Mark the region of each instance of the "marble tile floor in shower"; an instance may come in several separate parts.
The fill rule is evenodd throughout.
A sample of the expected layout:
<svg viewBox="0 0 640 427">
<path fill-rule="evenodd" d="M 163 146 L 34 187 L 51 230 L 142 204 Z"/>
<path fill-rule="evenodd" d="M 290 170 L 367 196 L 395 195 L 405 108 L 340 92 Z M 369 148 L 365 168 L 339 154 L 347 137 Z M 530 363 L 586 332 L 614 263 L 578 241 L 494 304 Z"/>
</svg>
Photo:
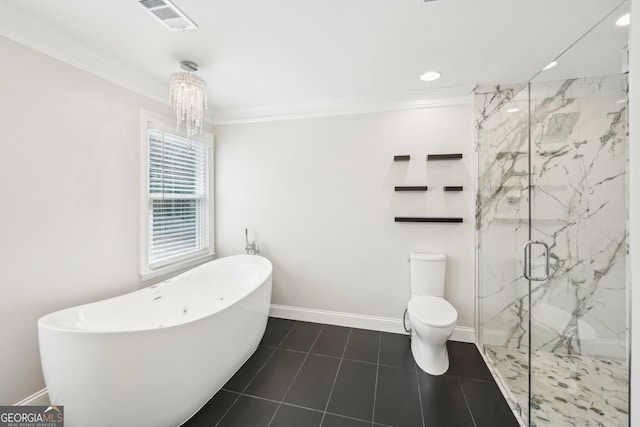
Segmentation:
<svg viewBox="0 0 640 427">
<path fill-rule="evenodd" d="M 183 426 L 188 427 L 368 427 L 423 427 L 438 426 L 449 427 L 518 427 L 517 422 L 474 344 L 449 341 L 450 368 L 443 376 L 431 376 L 417 368 L 410 351 L 410 341 L 405 335 L 270 318 L 263 340 L 255 353 L 219 392 L 191 419 Z"/>
<path fill-rule="evenodd" d="M 615 427 L 628 426 L 628 371 L 626 362 L 611 359 L 605 360 L 591 357 L 562 355 L 545 352 L 533 352 L 531 363 L 533 368 L 531 382 L 532 393 L 531 426 L 541 427 L 548 426 L 558 427 L 571 426 L 598 426 Z M 486 354 L 515 399 L 513 404 L 526 409 L 528 396 L 528 356 L 526 352 L 518 349 L 486 345 Z"/>
</svg>

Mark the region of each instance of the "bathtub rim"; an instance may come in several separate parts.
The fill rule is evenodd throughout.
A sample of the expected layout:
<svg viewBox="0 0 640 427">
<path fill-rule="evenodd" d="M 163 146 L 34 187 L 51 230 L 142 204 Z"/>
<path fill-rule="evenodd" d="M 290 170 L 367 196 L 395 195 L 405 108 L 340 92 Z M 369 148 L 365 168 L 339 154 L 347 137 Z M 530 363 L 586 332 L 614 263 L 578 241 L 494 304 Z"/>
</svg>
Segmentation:
<svg viewBox="0 0 640 427">
<path fill-rule="evenodd" d="M 70 317 L 68 313 L 74 313 L 76 319 L 78 312 L 87 307 L 104 303 L 118 299 L 134 293 L 143 292 L 150 289 L 153 286 L 160 285 L 162 282 L 146 286 L 140 289 L 112 297 L 108 298 L 57 310 L 46 314 L 40 317 L 37 322 L 38 330 L 43 329 L 53 332 L 60 333 L 67 333 L 93 335 L 98 334 L 102 335 L 107 334 L 113 334 L 148 333 L 154 331 L 160 331 L 173 328 L 176 328 L 202 320 L 224 311 L 237 304 L 270 280 L 272 281 L 273 269 L 273 265 L 269 259 L 260 255 L 253 255 L 239 254 L 218 258 L 198 265 L 191 269 L 164 280 L 172 280 L 191 272 L 198 268 L 224 259 L 233 258 L 258 257 L 268 268 L 268 273 L 254 284 L 247 288 L 246 292 L 240 297 L 229 301 L 222 307 L 214 311 L 208 312 L 202 316 L 195 317 L 182 322 L 160 327 L 143 327 L 135 329 L 103 329 L 81 328 L 70 326 L 60 324 L 60 321 Z M 171 285 L 170 282 L 163 286 Z"/>
</svg>

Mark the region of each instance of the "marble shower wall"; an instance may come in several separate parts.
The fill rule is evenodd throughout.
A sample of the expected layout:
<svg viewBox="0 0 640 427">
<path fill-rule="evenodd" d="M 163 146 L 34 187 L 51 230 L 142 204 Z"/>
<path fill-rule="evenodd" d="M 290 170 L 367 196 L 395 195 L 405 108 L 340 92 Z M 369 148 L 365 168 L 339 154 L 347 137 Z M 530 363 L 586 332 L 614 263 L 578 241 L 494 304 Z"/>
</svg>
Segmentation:
<svg viewBox="0 0 640 427">
<path fill-rule="evenodd" d="M 528 168 L 527 157 L 519 154 L 528 152 L 527 85 L 477 87 L 475 96 L 476 116 L 476 135 L 478 166 L 478 174 L 476 210 L 476 220 L 478 251 L 478 297 L 480 342 L 518 348 L 526 347 L 528 343 L 528 282 L 522 278 L 521 247 L 528 238 L 528 198 L 525 190 L 528 185 Z"/>
<path fill-rule="evenodd" d="M 626 354 L 626 255 L 627 251 L 626 202 L 627 137 L 626 120 L 626 76 L 608 76 L 599 78 L 586 78 L 504 87 L 480 88 L 476 90 L 478 170 L 477 225 L 479 249 L 479 295 L 481 342 L 519 348 L 526 347 L 528 342 L 529 312 L 528 281 L 522 277 L 522 246 L 529 238 L 546 241 L 550 246 L 551 278 L 544 282 L 532 282 L 531 302 L 532 308 L 531 349 L 563 354 L 594 355 L 624 358 Z M 542 257 L 534 252 L 532 261 L 534 274 L 541 274 Z M 529 230 L 529 209 L 531 209 L 531 230 Z M 529 155 L 531 159 L 531 177 L 529 177 Z M 529 133 L 531 131 L 531 149 L 529 154 Z"/>
</svg>

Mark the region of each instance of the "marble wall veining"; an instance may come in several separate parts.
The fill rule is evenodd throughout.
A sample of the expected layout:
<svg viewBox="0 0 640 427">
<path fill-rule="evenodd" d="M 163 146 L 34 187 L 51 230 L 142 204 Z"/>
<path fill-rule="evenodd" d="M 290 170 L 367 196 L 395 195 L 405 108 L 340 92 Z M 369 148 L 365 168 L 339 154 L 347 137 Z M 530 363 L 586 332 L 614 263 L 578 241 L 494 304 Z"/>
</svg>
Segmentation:
<svg viewBox="0 0 640 427">
<path fill-rule="evenodd" d="M 479 309 L 483 343 L 522 348 L 528 344 L 529 312 L 529 284 L 522 275 L 522 246 L 529 238 L 546 242 L 550 248 L 550 280 L 531 282 L 531 350 L 573 355 L 593 355 L 622 358 L 626 357 L 627 315 L 626 311 L 627 199 L 627 180 L 626 76 L 615 75 L 596 78 L 583 78 L 523 85 L 477 88 L 476 93 L 476 129 L 478 160 L 477 226 L 479 250 Z M 540 276 L 543 269 L 543 257 L 538 248 L 532 251 L 532 274 Z"/>
<path fill-rule="evenodd" d="M 518 348 L 528 344 L 528 325 L 525 320 L 528 315 L 528 282 L 522 278 L 521 247 L 528 238 L 528 216 L 527 205 L 528 167 L 526 154 L 528 149 L 527 94 L 527 85 L 513 85 L 509 86 L 483 87 L 476 88 L 476 135 L 478 166 L 478 175 L 476 207 L 476 220 L 478 251 L 478 278 L 479 282 L 478 297 L 480 342 Z"/>
</svg>

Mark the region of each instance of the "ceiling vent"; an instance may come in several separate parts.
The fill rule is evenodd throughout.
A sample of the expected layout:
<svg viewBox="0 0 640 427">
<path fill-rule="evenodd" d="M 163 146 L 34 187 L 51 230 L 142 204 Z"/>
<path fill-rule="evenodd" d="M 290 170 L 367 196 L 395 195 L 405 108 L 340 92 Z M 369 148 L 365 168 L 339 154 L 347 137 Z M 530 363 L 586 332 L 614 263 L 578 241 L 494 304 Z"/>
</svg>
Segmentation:
<svg viewBox="0 0 640 427">
<path fill-rule="evenodd" d="M 173 4 L 168 0 L 140 0 L 139 3 L 168 29 L 171 31 L 182 31 L 197 28 L 197 25 Z"/>
</svg>

